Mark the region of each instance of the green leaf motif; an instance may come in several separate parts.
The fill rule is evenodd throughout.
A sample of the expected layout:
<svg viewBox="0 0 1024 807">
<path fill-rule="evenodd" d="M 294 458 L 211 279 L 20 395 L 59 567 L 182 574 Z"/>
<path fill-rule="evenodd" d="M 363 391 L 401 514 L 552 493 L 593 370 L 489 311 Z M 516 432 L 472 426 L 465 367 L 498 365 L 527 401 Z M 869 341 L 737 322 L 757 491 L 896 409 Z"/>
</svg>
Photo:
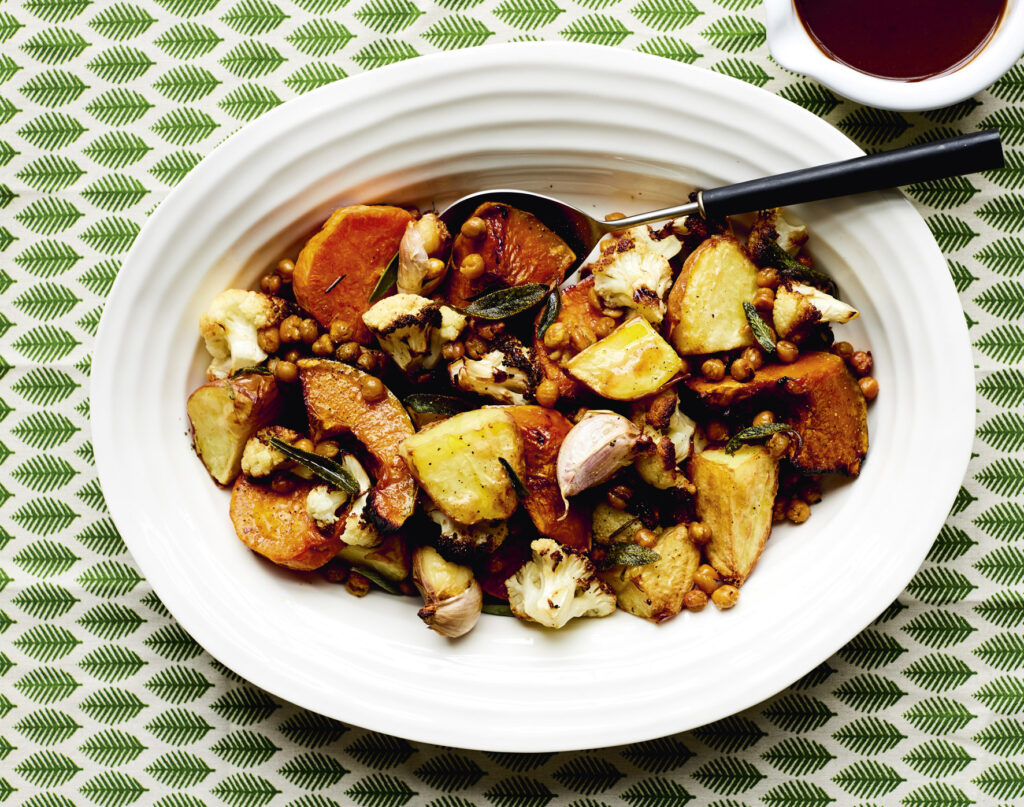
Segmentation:
<svg viewBox="0 0 1024 807">
<path fill-rule="evenodd" d="M 108 174 L 93 182 L 81 192 L 82 196 L 95 206 L 107 212 L 120 212 L 142 201 L 149 192 L 136 178 L 122 174 Z"/>
<path fill-rule="evenodd" d="M 39 704 L 46 705 L 69 698 L 81 684 L 65 671 L 56 668 L 42 667 L 31 671 L 17 681 L 14 686 L 22 695 Z"/>
<path fill-rule="evenodd" d="M 221 83 L 213 74 L 204 68 L 185 64 L 173 68 L 164 74 L 154 82 L 153 86 L 166 97 L 173 101 L 180 103 L 191 103 L 207 96 Z"/>
<path fill-rule="evenodd" d="M 968 578 L 958 571 L 940 566 L 924 568 L 916 574 L 907 587 L 907 591 L 920 600 L 931 605 L 944 605 L 960 601 L 977 588 Z"/>
<path fill-rule="evenodd" d="M 913 184 L 907 187 L 907 192 L 920 203 L 942 210 L 946 210 L 966 204 L 981 190 L 975 187 L 963 176 L 954 177 Z"/>
<path fill-rule="evenodd" d="M 0 42 L 5 42 L 15 34 L 21 28 L 25 25 L 20 22 L 12 15 L 6 12 L 0 12 Z"/>
<path fill-rule="evenodd" d="M 53 283 L 40 283 L 29 288 L 15 299 L 14 305 L 24 313 L 36 319 L 45 321 L 58 318 L 70 312 L 81 300 L 72 293 L 67 287 Z"/>
<path fill-rule="evenodd" d="M 971 284 L 978 279 L 962 263 L 952 260 L 947 262 L 955 286 L 958 292 L 966 291 Z"/>
<path fill-rule="evenodd" d="M 180 17 L 191 17 L 201 15 L 212 11 L 220 0 L 155 0 L 160 6 L 170 13 Z"/>
<path fill-rule="evenodd" d="M 11 601 L 30 616 L 38 620 L 51 620 L 61 616 L 68 612 L 79 600 L 75 597 L 65 587 L 46 582 L 41 582 L 30 585 L 17 593 Z"/>
<path fill-rule="evenodd" d="M 136 80 L 145 74 L 155 64 L 146 53 L 136 48 L 125 45 L 117 45 L 106 50 L 96 56 L 86 67 L 104 81 L 117 84 L 121 84 Z"/>
<path fill-rule="evenodd" d="M 223 40 L 215 31 L 204 25 L 189 22 L 176 25 L 163 33 L 153 41 L 167 56 L 173 59 L 192 59 L 206 55 L 213 51 Z"/>
<path fill-rule="evenodd" d="M 37 61 L 44 64 L 57 65 L 65 63 L 80 56 L 90 44 L 80 33 L 61 27 L 55 27 L 41 30 L 21 45 L 21 50 Z"/>
<path fill-rule="evenodd" d="M 553 0 L 504 0 L 494 9 L 494 15 L 507 25 L 516 29 L 530 31 L 551 24 L 564 10 Z"/>
<path fill-rule="evenodd" d="M 874 109 L 862 106 L 838 122 L 838 128 L 863 146 L 880 146 L 898 139 L 911 125 L 898 113 Z"/>
<path fill-rule="evenodd" d="M 90 20 L 89 26 L 99 34 L 109 39 L 120 41 L 136 38 L 145 33 L 157 20 L 139 6 L 124 2 L 119 2 L 104 8 Z"/>
<path fill-rule="evenodd" d="M 410 43 L 392 39 L 383 38 L 374 41 L 362 48 L 352 58 L 355 63 L 365 70 L 370 70 L 390 64 L 416 57 L 420 55 Z"/>
<path fill-rule="evenodd" d="M 761 758 L 791 776 L 804 776 L 815 773 L 823 768 L 832 760 L 836 758 L 827 748 L 820 743 L 803 737 L 790 737 L 778 743 L 761 755 Z"/>
<path fill-rule="evenodd" d="M 230 733 L 219 739 L 211 748 L 214 753 L 228 764 L 234 767 L 251 767 L 264 764 L 272 758 L 281 749 L 268 739 L 265 735 L 248 730 L 239 730 Z"/>
<path fill-rule="evenodd" d="M 771 788 L 762 797 L 762 801 L 769 807 L 823 807 L 836 800 L 818 785 L 810 782 L 796 780 L 792 780 Z"/>
<path fill-rule="evenodd" d="M 242 726 L 246 726 L 263 721 L 281 706 L 268 694 L 255 688 L 246 686 L 234 689 L 219 697 L 211 706 L 212 710 L 226 720 Z"/>
<path fill-rule="evenodd" d="M 67 71 L 58 69 L 52 69 L 32 74 L 20 89 L 21 94 L 34 103 L 45 107 L 52 108 L 66 105 L 77 100 L 88 87 L 81 78 Z"/>
<path fill-rule="evenodd" d="M 35 541 L 22 549 L 12 558 L 26 573 L 39 577 L 51 577 L 66 572 L 80 559 L 63 544 L 47 539 Z M 53 475 L 70 478 L 75 472 L 63 459 L 44 454 L 34 456 L 20 465 L 13 475 L 20 480 L 31 477 L 39 484 L 34 489 L 38 492 L 45 492 L 61 485 L 52 483 Z"/>
<path fill-rule="evenodd" d="M 247 83 L 238 87 L 225 97 L 218 105 L 223 110 L 233 117 L 246 121 L 250 121 L 283 103 L 282 99 L 275 93 L 267 87 L 253 83 Z"/>
<path fill-rule="evenodd" d="M 859 711 L 872 712 L 891 707 L 907 694 L 902 690 L 890 679 L 870 673 L 856 676 L 842 683 L 833 693 L 837 698 L 851 708 Z"/>
<path fill-rule="evenodd" d="M 944 563 L 959 558 L 977 544 L 964 530 L 947 524 L 942 527 L 927 556 L 927 560 L 936 563 Z"/>
<path fill-rule="evenodd" d="M 78 16 L 93 0 L 25 0 L 23 7 L 44 22 L 59 24 Z"/>
<path fill-rule="evenodd" d="M 943 777 L 959 773 L 974 760 L 961 745 L 940 739 L 934 739 L 917 746 L 901 758 L 919 774 L 933 778 Z"/>
<path fill-rule="evenodd" d="M 69 187 L 86 173 L 74 161 L 66 157 L 57 155 L 46 155 L 24 166 L 16 175 L 20 179 L 33 189 L 42 193 L 52 193 L 61 191 Z"/>
<path fill-rule="evenodd" d="M 1017 195 L 1002 195 L 994 198 L 985 203 L 976 211 L 976 215 L 993 228 L 1006 232 L 1017 232 L 1024 228 L 1024 210 L 1021 206 L 1024 201 L 1024 197 Z"/>
<path fill-rule="evenodd" d="M 1012 590 L 1004 590 L 997 592 L 974 607 L 974 611 L 993 624 L 1001 628 L 1017 627 L 1024 622 L 1024 595 Z"/>
<path fill-rule="evenodd" d="M 978 429 L 977 434 L 996 450 L 1007 452 L 1017 452 L 1024 446 L 1024 417 L 1014 412 L 1004 412 L 987 421 Z M 1024 287 L 1020 288 L 1022 295 L 1021 301 L 1022 313 L 1024 313 Z"/>
<path fill-rule="evenodd" d="M 724 60 L 712 66 L 712 70 L 760 87 L 772 80 L 772 76 L 759 65 L 751 61 L 737 58 Z"/>
<path fill-rule="evenodd" d="M 107 254 L 117 254 L 125 252 L 131 247 L 141 228 L 136 222 L 120 217 L 110 217 L 99 220 L 92 225 L 82 234 L 81 239 L 95 250 Z"/>
<path fill-rule="evenodd" d="M 900 803 L 908 807 L 966 807 L 975 803 L 959 788 L 944 783 L 934 782 L 922 786 L 914 790 L 902 799 Z"/>
<path fill-rule="evenodd" d="M 22 66 L 17 64 L 11 57 L 6 54 L 0 54 L 0 84 L 5 83 L 14 77 L 19 70 L 23 69 Z"/>
<path fill-rule="evenodd" d="M 971 566 L 999 585 L 1015 585 L 1024 580 L 1024 551 L 1015 547 L 1001 547 L 987 554 Z"/>
<path fill-rule="evenodd" d="M 820 700 L 811 696 L 796 694 L 790 694 L 772 701 L 763 711 L 763 715 L 779 729 L 796 733 L 800 733 L 819 729 L 836 715 Z"/>
<path fill-rule="evenodd" d="M 997 98 L 1008 104 L 1014 104 L 1024 101 L 1024 67 L 1018 63 L 1012 67 L 988 89 Z"/>
<path fill-rule="evenodd" d="M 51 709 L 42 709 L 32 712 L 23 718 L 13 727 L 20 733 L 33 743 L 44 746 L 57 744 L 65 741 L 72 737 L 81 726 L 68 715 L 62 711 Z"/>
<path fill-rule="evenodd" d="M 491 786 L 483 795 L 496 807 L 543 807 L 556 796 L 540 781 L 520 776 L 514 776 L 502 780 Z M 386 804 L 403 804 L 414 794 L 404 783 L 382 774 L 376 774 L 361 781 L 359 785 L 369 782 L 375 784 L 379 781 L 388 784 L 392 790 L 406 797 L 401 801 L 390 801 Z M 357 800 L 362 807 L 376 807 L 377 801 L 365 797 Z M 635 807 L 635 803 L 630 799 L 628 790 L 620 797 Z M 656 787 L 660 786 L 664 780 L 649 780 Z M 365 787 L 367 791 L 372 795 L 373 787 Z M 355 798 L 350 789 L 347 793 Z M 671 788 L 675 783 L 668 783 Z"/>
<path fill-rule="evenodd" d="M 302 67 L 284 80 L 284 84 L 297 93 L 302 94 L 347 77 L 346 71 L 336 65 L 324 62 L 313 62 Z"/>
<path fill-rule="evenodd" d="M 113 260 L 104 260 L 89 269 L 79 278 L 79 282 L 92 293 L 102 297 L 107 297 L 120 269 L 120 263 Z"/>
<path fill-rule="evenodd" d="M 15 107 L 8 99 L 0 97 L 0 125 L 6 124 L 17 114 L 23 110 Z"/>
<path fill-rule="evenodd" d="M 163 700 L 174 705 L 180 705 L 201 698 L 213 685 L 202 673 L 192 668 L 179 665 L 162 669 L 146 682 L 145 687 Z"/>
<path fill-rule="evenodd" d="M 309 711 L 300 711 L 285 720 L 278 728 L 282 735 L 291 742 L 307 748 L 319 748 L 333 743 L 347 731 L 348 727 L 330 718 Z"/>
<path fill-rule="evenodd" d="M 96 564 L 83 573 L 77 580 L 87 591 L 95 596 L 105 598 L 122 596 L 132 590 L 141 582 L 142 578 L 134 568 L 114 560 L 106 560 Z"/>
<path fill-rule="evenodd" d="M 0 226 L 0 252 L 4 252 L 17 238 L 13 236 L 7 228 Z M 5 293 L 15 282 L 5 270 L 0 270 L 0 294 Z"/>
<path fill-rule="evenodd" d="M 668 36 L 659 36 L 648 40 L 640 44 L 636 50 L 652 55 L 658 56 L 687 64 L 693 64 L 698 58 L 702 58 L 703 54 L 699 53 L 689 42 Z"/>
<path fill-rule="evenodd" d="M 1024 187 L 1024 152 L 1016 151 L 1008 151 L 1004 152 L 1005 161 L 1004 166 L 1000 169 L 984 172 L 986 179 L 1001 187 L 1011 190 L 1016 190 Z"/>
<path fill-rule="evenodd" d="M 96 337 L 103 309 L 102 305 L 91 310 L 76 321 L 76 324 L 92 337 Z"/>
<path fill-rule="evenodd" d="M 439 20 L 428 28 L 421 36 L 431 44 L 441 50 L 451 50 L 482 45 L 495 33 L 478 19 L 456 14 Z M 595 24 L 599 15 L 592 15 L 579 21 L 586 28 L 585 19 Z M 575 39 L 567 33 L 567 29 L 561 33 L 572 41 L 594 41 Z M 621 42 L 620 38 L 615 44 Z"/>
<path fill-rule="evenodd" d="M 35 234 L 43 236 L 49 236 L 66 230 L 73 226 L 84 214 L 69 201 L 62 198 L 51 196 L 45 196 L 35 200 L 25 207 L 14 218 Z"/>
<path fill-rule="evenodd" d="M 415 770 L 415 775 L 430 787 L 443 792 L 465 789 L 473 786 L 484 776 L 484 772 L 471 758 L 449 753 L 435 756 Z M 600 792 L 615 783 L 623 775 L 612 767 L 612 781 L 601 788 L 602 771 L 593 769 L 588 763 L 595 763 L 599 769 L 603 763 L 591 759 L 574 761 L 582 763 L 582 769 L 578 767 L 563 771 L 564 779 L 560 779 L 557 771 L 553 777 L 568 788 L 582 792 Z M 573 786 L 580 785 L 584 788 L 591 781 L 595 789 L 588 790 Z M 593 774 L 593 780 L 588 779 L 587 773 Z"/>
<path fill-rule="evenodd" d="M 77 119 L 63 113 L 55 112 L 47 112 L 35 118 L 30 122 L 17 131 L 18 135 L 37 148 L 52 151 L 65 148 L 76 141 L 86 130 Z"/>
<path fill-rule="evenodd" d="M 67 628 L 44 623 L 29 629 L 14 641 L 14 645 L 31 658 L 41 663 L 45 663 L 57 660 L 65 656 L 81 643 Z"/>
<path fill-rule="evenodd" d="M 75 807 L 74 803 L 66 796 L 52 792 L 41 792 L 31 797 L 24 802 L 24 807 Z"/>
<path fill-rule="evenodd" d="M 379 770 L 384 770 L 405 763 L 416 750 L 404 739 L 374 732 L 367 732 L 345 748 L 345 752 L 361 764 Z"/>
<path fill-rule="evenodd" d="M 112 127 L 119 127 L 127 125 L 141 119 L 153 106 L 138 92 L 124 88 L 113 88 L 94 99 L 86 106 L 86 110 L 102 124 Z"/>
<path fill-rule="evenodd" d="M 265 76 L 279 68 L 286 60 L 276 48 L 258 40 L 245 40 L 238 44 L 219 60 L 220 64 L 238 78 L 249 79 Z"/>
<path fill-rule="evenodd" d="M 392 34 L 407 28 L 426 12 L 422 10 L 411 0 L 369 0 L 354 14 L 355 18 L 372 30 L 382 34 Z"/>
<path fill-rule="evenodd" d="M 188 633 L 175 622 L 162 626 L 146 639 L 145 645 L 162 657 L 168 660 L 177 662 L 186 661 L 201 655 L 202 649 Z"/>
<path fill-rule="evenodd" d="M 863 755 L 874 755 L 890 751 L 894 748 L 903 740 L 907 738 L 895 725 L 885 720 L 873 716 L 856 719 L 836 732 L 831 736 L 853 753 Z"/>
<path fill-rule="evenodd" d="M 171 745 L 178 746 L 196 743 L 203 739 L 214 728 L 200 715 L 185 709 L 177 708 L 163 712 L 144 727 L 162 742 Z"/>
<path fill-rule="evenodd" d="M 631 9 L 631 14 L 643 24 L 658 32 L 674 31 L 691 24 L 704 13 L 689 0 L 643 0 Z"/>
<path fill-rule="evenodd" d="M 1001 633 L 988 638 L 972 652 L 990 666 L 999 670 L 1014 670 L 1024 667 L 1024 637 L 1016 633 Z"/>
<path fill-rule="evenodd" d="M 1008 458 L 1002 458 L 985 467 L 982 471 L 975 475 L 975 479 L 997 496 L 1016 496 L 1024 491 L 1024 465 L 1021 461 Z M 1020 334 L 1024 339 L 1024 330 Z"/>
<path fill-rule="evenodd" d="M 830 91 L 819 84 L 805 81 L 788 85 L 777 92 L 780 96 L 807 109 L 818 116 L 825 117 L 843 102 Z"/>
<path fill-rule="evenodd" d="M 311 15 L 325 15 L 330 14 L 346 6 L 349 0 L 295 0 L 295 4 Z"/>
<path fill-rule="evenodd" d="M 1000 676 L 982 686 L 973 696 L 990 710 L 1003 715 L 1020 713 L 1024 708 L 1024 681 L 1010 676 Z"/>
<path fill-rule="evenodd" d="M 982 774 L 971 780 L 975 784 L 987 795 L 997 800 L 1015 799 L 1024 794 L 1024 765 L 1012 762 L 1004 761 L 987 768 Z"/>
<path fill-rule="evenodd" d="M 638 768 L 650 773 L 662 773 L 678 769 L 688 761 L 694 754 L 685 744 L 675 737 L 666 737 L 650 741 L 632 744 L 622 751 L 622 756 Z"/>
<path fill-rule="evenodd" d="M 743 716 L 732 716 L 695 729 L 692 733 L 708 746 L 722 753 L 733 753 L 750 748 L 766 735 L 755 722 Z"/>
<path fill-rule="evenodd" d="M 77 540 L 92 551 L 105 556 L 112 556 L 126 551 L 126 547 L 112 520 L 108 518 L 103 518 L 91 523 L 77 536 Z"/>
<path fill-rule="evenodd" d="M 24 529 L 34 534 L 44 536 L 56 533 L 70 525 L 74 519 L 80 517 L 64 502 L 44 497 L 31 500 L 22 506 L 11 516 L 12 520 Z"/>
<path fill-rule="evenodd" d="M 177 790 L 193 787 L 207 778 L 215 770 L 198 756 L 184 751 L 179 750 L 162 755 L 144 768 L 151 776 L 165 786 Z"/>
<path fill-rule="evenodd" d="M 924 732 L 937 735 L 944 735 L 963 729 L 975 716 L 962 704 L 945 697 L 932 697 L 917 702 L 902 716 L 917 729 Z"/>
<path fill-rule="evenodd" d="M 974 343 L 977 348 L 996 362 L 1011 364 L 1019 363 L 1024 357 L 1024 331 L 1019 326 L 1007 324 L 993 329 L 985 334 Z M 998 495 L 1014 495 L 1012 494 L 1001 494 L 989 488 Z"/>
<path fill-rule="evenodd" d="M 230 807 L 262 807 L 267 804 L 277 795 L 281 792 L 271 782 L 264 778 L 251 773 L 236 773 L 227 777 L 212 788 L 211 792 Z"/>
<path fill-rule="evenodd" d="M 36 787 L 41 788 L 61 787 L 71 780 L 82 768 L 78 766 L 67 756 L 51 750 L 44 750 L 31 755 L 18 764 L 14 770 L 23 778 Z"/>
<path fill-rule="evenodd" d="M 978 382 L 978 391 L 988 400 L 997 407 L 1006 408 L 1016 407 L 1024 402 L 1024 371 L 1016 369 L 1002 369 L 986 375 Z"/>
<path fill-rule="evenodd" d="M 241 0 L 219 19 L 242 36 L 260 36 L 278 28 L 288 15 L 283 12 L 281 8 L 268 0 Z"/>
<path fill-rule="evenodd" d="M 147 705 L 138 698 L 135 694 L 116 687 L 112 687 L 91 692 L 80 705 L 83 712 L 96 721 L 109 725 L 115 725 L 136 718 Z"/>
<path fill-rule="evenodd" d="M 960 686 L 968 681 L 976 673 L 959 658 L 945 654 L 933 653 L 916 660 L 904 670 L 903 674 L 920 687 L 935 692 L 943 692 Z"/>
<path fill-rule="evenodd" d="M 117 641 L 135 632 L 145 621 L 138 613 L 128 606 L 109 602 L 103 602 L 92 607 L 75 622 L 97 637 L 109 641 Z"/>
<path fill-rule="evenodd" d="M 991 723 L 972 738 L 980 746 L 989 753 L 1004 756 L 1012 756 L 1024 752 L 1024 723 L 1016 720 L 1002 719 Z"/>
<path fill-rule="evenodd" d="M 187 146 L 201 141 L 208 137 L 219 125 L 211 116 L 200 110 L 184 107 L 170 111 L 161 118 L 150 128 L 170 144 L 177 146 Z"/>
<path fill-rule="evenodd" d="M 137 780 L 126 774 L 116 771 L 107 771 L 89 779 L 79 790 L 87 798 L 99 807 L 123 807 L 136 801 L 147 791 Z"/>
<path fill-rule="evenodd" d="M 766 777 L 752 764 L 746 760 L 736 757 L 719 757 L 702 765 L 695 770 L 692 775 L 694 779 L 713 792 L 726 795 L 733 795 L 744 792 L 754 787 Z"/>
<path fill-rule="evenodd" d="M 115 683 L 136 675 L 147 662 L 134 651 L 116 644 L 99 646 L 85 656 L 79 663 L 80 668 L 99 680 L 108 683 Z"/>
<path fill-rule="evenodd" d="M 734 15 L 721 18 L 702 31 L 701 35 L 717 48 L 731 54 L 748 52 L 764 45 L 766 40 L 766 33 L 764 24 L 759 21 L 747 17 Z"/>
<path fill-rule="evenodd" d="M 979 234 L 971 229 L 964 220 L 953 217 L 947 214 L 938 214 L 925 219 L 942 252 L 949 252 L 964 248 Z"/>
<path fill-rule="evenodd" d="M 80 745 L 79 750 L 95 763 L 109 767 L 121 765 L 133 761 L 146 749 L 137 737 L 122 731 L 114 729 L 105 729 L 95 734 Z"/>
<path fill-rule="evenodd" d="M 277 770 L 279 774 L 296 786 L 309 790 L 315 790 L 330 787 L 338 782 L 348 771 L 334 759 L 318 752 L 309 752 L 299 755 Z"/>
<path fill-rule="evenodd" d="M 874 760 L 860 760 L 846 767 L 833 777 L 832 781 L 839 785 L 845 791 L 859 798 L 876 798 L 890 793 L 906 780 L 892 767 L 884 763 Z"/>
<path fill-rule="evenodd" d="M 843 660 L 860 667 L 871 669 L 891 663 L 908 650 L 887 634 L 869 629 L 864 631 L 839 650 L 838 654 Z"/>
<path fill-rule="evenodd" d="M 152 150 L 137 134 L 117 130 L 113 130 L 103 134 L 83 149 L 83 153 L 100 165 L 109 169 L 116 170 L 133 164 L 145 157 L 148 152 Z"/>
</svg>

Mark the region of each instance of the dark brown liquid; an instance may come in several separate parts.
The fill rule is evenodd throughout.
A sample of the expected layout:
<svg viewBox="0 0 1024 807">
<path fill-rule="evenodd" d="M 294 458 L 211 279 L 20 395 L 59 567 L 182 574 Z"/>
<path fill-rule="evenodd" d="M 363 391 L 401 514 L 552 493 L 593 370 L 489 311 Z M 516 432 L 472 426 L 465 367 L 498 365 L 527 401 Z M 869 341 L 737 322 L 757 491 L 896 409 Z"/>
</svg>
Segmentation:
<svg viewBox="0 0 1024 807">
<path fill-rule="evenodd" d="M 797 12 L 809 34 L 828 56 L 860 71 L 880 77 L 907 80 L 922 79 L 949 71 L 969 60 L 986 44 L 999 22 L 1005 9 L 1006 0 L 794 0 Z"/>
</svg>

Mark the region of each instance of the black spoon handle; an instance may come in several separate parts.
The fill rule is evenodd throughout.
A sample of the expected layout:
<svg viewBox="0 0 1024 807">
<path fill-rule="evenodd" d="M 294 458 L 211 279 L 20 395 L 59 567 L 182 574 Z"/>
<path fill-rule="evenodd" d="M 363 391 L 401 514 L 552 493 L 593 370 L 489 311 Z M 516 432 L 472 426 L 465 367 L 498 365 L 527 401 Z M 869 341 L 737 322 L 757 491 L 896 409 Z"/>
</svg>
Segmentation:
<svg viewBox="0 0 1024 807">
<path fill-rule="evenodd" d="M 976 172 L 1001 168 L 1004 164 L 999 130 L 987 130 L 776 175 L 702 191 L 699 198 L 703 215 L 708 218 L 718 218 L 733 214 L 831 198 Z"/>
</svg>

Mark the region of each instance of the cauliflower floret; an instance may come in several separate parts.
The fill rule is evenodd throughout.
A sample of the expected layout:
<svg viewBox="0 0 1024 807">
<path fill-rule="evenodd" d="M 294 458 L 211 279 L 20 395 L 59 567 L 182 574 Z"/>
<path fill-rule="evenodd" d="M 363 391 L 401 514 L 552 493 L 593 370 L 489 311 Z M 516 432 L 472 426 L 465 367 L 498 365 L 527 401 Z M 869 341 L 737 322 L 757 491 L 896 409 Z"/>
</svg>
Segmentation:
<svg viewBox="0 0 1024 807">
<path fill-rule="evenodd" d="M 353 475 L 359 487 L 360 492 L 354 500 L 347 513 L 341 539 L 347 545 L 363 547 L 374 547 L 381 543 L 381 538 L 376 528 L 370 520 L 365 517 L 364 511 L 372 484 L 367 474 L 357 460 L 350 455 L 346 455 L 342 461 L 343 466 Z"/>
<path fill-rule="evenodd" d="M 682 244 L 674 235 L 657 233 L 657 238 L 648 226 L 631 229 L 602 245 L 602 254 L 590 267 L 594 275 L 596 292 L 607 306 L 635 310 L 653 324 L 660 324 L 666 312 L 665 298 L 672 284 L 672 271 L 668 260 L 680 251 Z"/>
<path fill-rule="evenodd" d="M 208 310 L 200 318 L 200 333 L 212 358 L 207 373 L 209 380 L 225 378 L 237 370 L 259 364 L 269 355 L 258 346 L 258 330 L 278 323 L 283 318 L 284 302 L 262 293 L 238 289 L 228 289 L 215 297 Z"/>
<path fill-rule="evenodd" d="M 773 325 L 780 339 L 801 338 L 817 323 L 826 322 L 845 323 L 860 315 L 853 307 L 812 286 L 788 281 L 782 283 L 777 289 L 772 311 Z"/>
<path fill-rule="evenodd" d="M 774 239 L 778 245 L 791 256 L 795 256 L 807 241 L 809 236 L 808 231 L 804 223 L 788 210 L 784 208 L 773 208 L 759 213 L 749 236 L 751 242 L 763 237 L 771 230 L 774 231 Z"/>
<path fill-rule="evenodd" d="M 429 518 L 442 529 L 436 545 L 445 557 L 453 562 L 464 563 L 471 562 L 479 553 L 490 554 L 497 550 L 509 534 L 505 520 L 482 521 L 472 525 L 468 525 L 456 522 L 435 506 L 427 506 L 426 511 Z"/>
<path fill-rule="evenodd" d="M 378 302 L 362 316 L 363 322 L 376 336 L 381 346 L 404 372 L 410 373 L 433 369 L 441 358 L 441 351 L 445 343 L 456 340 L 467 322 L 465 316 L 446 306 L 414 294 L 396 294 Z"/>
<path fill-rule="evenodd" d="M 696 423 L 679 409 L 678 396 L 673 392 L 659 394 L 651 403 L 640 403 L 634 406 L 633 422 L 641 428 L 645 437 L 649 438 L 650 448 L 636 458 L 635 467 L 641 478 L 654 487 L 663 490 L 676 487 L 687 488 L 689 483 L 677 469 L 690 454 Z"/>
<path fill-rule="evenodd" d="M 323 528 L 338 522 L 336 511 L 349 500 L 349 494 L 343 491 L 331 488 L 325 485 L 319 485 L 312 488 L 307 495 L 306 510 L 309 516 L 316 522 L 317 526 Z"/>
<path fill-rule="evenodd" d="M 586 557 L 570 550 L 549 538 L 538 538 L 531 543 L 532 559 L 505 582 L 512 612 L 520 619 L 537 622 L 548 627 L 559 629 L 576 617 L 601 617 L 610 615 L 616 609 L 616 597 L 605 583 L 598 578 L 593 563 Z"/>
<path fill-rule="evenodd" d="M 495 342 L 492 350 L 479 359 L 460 359 L 449 365 L 448 371 L 453 385 L 462 390 L 486 396 L 503 403 L 518 405 L 525 404 L 533 384 L 534 369 L 527 352 L 517 340 L 506 338 Z"/>
</svg>

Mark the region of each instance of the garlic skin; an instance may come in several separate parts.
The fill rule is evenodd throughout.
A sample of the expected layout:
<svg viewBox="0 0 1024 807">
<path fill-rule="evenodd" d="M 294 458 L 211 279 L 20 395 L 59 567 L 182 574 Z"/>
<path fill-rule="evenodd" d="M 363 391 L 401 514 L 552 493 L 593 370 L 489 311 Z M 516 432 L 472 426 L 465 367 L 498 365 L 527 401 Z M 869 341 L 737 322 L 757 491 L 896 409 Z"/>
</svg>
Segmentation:
<svg viewBox="0 0 1024 807">
<path fill-rule="evenodd" d="M 436 289 L 444 278 L 447 270 L 446 258 L 451 242 L 451 238 L 443 222 L 434 213 L 428 213 L 417 220 L 408 224 L 399 246 L 399 262 L 397 285 L 399 293 L 421 295 L 428 295 Z"/>
<path fill-rule="evenodd" d="M 412 581 L 426 603 L 417 614 L 430 629 L 445 637 L 456 638 L 464 635 L 473 629 L 482 613 L 482 590 L 470 568 L 448 562 L 432 546 L 421 546 L 415 550 L 412 562 Z"/>
<path fill-rule="evenodd" d="M 621 468 L 630 464 L 633 460 L 635 446 L 642 436 L 640 429 L 624 416 L 608 411 L 591 411 L 568 432 L 560 448 L 556 466 L 557 481 L 564 500 L 608 479 Z"/>
</svg>

